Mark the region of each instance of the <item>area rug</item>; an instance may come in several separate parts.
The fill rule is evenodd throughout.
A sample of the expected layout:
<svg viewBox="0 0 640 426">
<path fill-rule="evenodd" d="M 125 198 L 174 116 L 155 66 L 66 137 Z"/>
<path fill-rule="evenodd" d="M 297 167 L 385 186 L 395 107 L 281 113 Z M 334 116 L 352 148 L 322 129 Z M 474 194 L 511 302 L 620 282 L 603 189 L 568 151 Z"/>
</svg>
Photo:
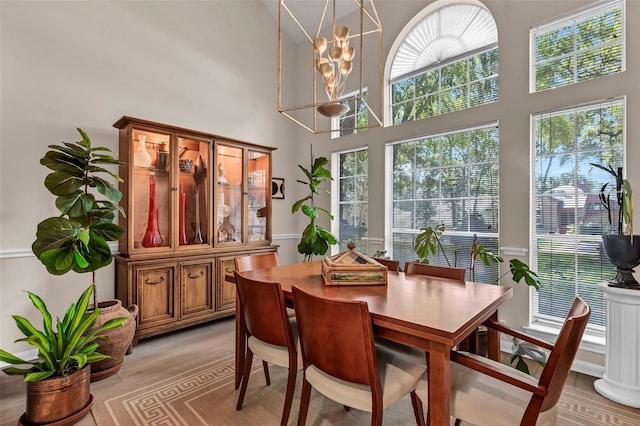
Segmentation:
<svg viewBox="0 0 640 426">
<path fill-rule="evenodd" d="M 100 397 L 93 406 L 92 414 L 97 425 L 143 426 L 200 425 L 276 425 L 280 423 L 286 377 L 286 369 L 271 366 L 271 386 L 266 386 L 259 364 L 255 363 L 242 410 L 235 409 L 238 391 L 234 390 L 234 358 L 230 355 L 180 373 L 173 372 L 170 377 L 132 389 L 122 389 Z M 566 388 L 559 402 L 560 412 L 557 425 L 565 426 L 640 425 L 640 410 L 632 409 Z M 307 421 L 307 425 L 370 425 L 370 414 L 357 410 L 346 411 L 343 407 L 313 391 Z M 384 425 L 415 425 L 410 399 L 406 397 L 384 410 Z M 296 424 L 301 385 L 301 374 L 299 374 L 289 424 Z"/>
</svg>

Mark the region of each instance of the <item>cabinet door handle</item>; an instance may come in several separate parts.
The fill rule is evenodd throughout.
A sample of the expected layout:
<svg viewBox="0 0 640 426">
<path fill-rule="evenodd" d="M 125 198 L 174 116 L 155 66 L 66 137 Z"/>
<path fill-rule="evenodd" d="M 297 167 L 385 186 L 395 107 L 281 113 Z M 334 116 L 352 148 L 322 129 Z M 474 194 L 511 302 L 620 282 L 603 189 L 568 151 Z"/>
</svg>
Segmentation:
<svg viewBox="0 0 640 426">
<path fill-rule="evenodd" d="M 165 280 L 164 276 L 160 276 L 158 280 L 151 280 L 151 278 L 150 277 L 146 278 L 145 283 L 153 285 L 161 283 Z"/>
<path fill-rule="evenodd" d="M 191 272 L 188 273 L 188 277 L 193 279 L 198 278 L 204 275 L 204 271 L 202 269 L 199 274 L 195 274 Z"/>
</svg>

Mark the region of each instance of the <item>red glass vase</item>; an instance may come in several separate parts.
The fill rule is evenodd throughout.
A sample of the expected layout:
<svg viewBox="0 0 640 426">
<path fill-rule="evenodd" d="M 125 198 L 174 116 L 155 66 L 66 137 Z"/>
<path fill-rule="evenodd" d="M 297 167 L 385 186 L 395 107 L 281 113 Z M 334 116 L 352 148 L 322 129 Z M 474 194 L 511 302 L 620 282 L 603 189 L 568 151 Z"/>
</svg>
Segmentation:
<svg viewBox="0 0 640 426">
<path fill-rule="evenodd" d="M 163 242 L 158 223 L 158 210 L 155 201 L 155 180 L 153 176 L 150 176 L 149 191 L 149 208 L 147 228 L 141 244 L 144 247 L 157 247 L 162 246 Z"/>
</svg>

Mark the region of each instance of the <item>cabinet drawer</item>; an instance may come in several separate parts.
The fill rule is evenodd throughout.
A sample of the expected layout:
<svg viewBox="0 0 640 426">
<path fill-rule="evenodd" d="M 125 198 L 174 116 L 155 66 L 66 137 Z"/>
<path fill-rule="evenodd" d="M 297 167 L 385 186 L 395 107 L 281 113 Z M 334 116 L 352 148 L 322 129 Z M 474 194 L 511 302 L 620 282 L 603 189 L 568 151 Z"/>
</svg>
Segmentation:
<svg viewBox="0 0 640 426">
<path fill-rule="evenodd" d="M 217 310 L 235 310 L 236 300 L 236 290 L 234 272 L 235 270 L 233 257 L 228 257 L 224 258 L 220 258 L 218 267 L 219 275 L 219 284 L 217 298 Z"/>
<path fill-rule="evenodd" d="M 196 263 L 182 263 L 180 267 L 181 271 L 181 317 L 188 317 L 209 314 L 215 311 L 215 300 L 213 288 L 213 261 Z"/>
<path fill-rule="evenodd" d="M 177 317 L 175 302 L 176 293 L 175 282 L 176 264 L 172 265 L 159 267 L 134 267 L 134 278 L 136 285 L 136 292 L 135 299 L 139 307 L 139 312 L 138 317 L 139 327 L 143 328 L 176 321 Z"/>
</svg>

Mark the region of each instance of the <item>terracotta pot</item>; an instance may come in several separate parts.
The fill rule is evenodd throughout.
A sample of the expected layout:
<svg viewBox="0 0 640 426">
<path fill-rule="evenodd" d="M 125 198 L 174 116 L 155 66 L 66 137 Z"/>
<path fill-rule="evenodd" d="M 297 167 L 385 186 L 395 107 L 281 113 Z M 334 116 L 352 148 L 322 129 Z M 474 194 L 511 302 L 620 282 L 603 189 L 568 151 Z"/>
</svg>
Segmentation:
<svg viewBox="0 0 640 426">
<path fill-rule="evenodd" d="M 101 311 L 94 327 L 94 329 L 99 327 L 109 320 L 114 318 L 123 317 L 130 317 L 122 326 L 102 333 L 108 337 L 108 340 L 98 340 L 99 347 L 97 352 L 113 357 L 91 364 L 91 381 L 94 382 L 110 376 L 116 373 L 120 369 L 125 355 L 130 349 L 136 328 L 136 319 L 138 311 L 137 305 L 132 305 L 127 309 L 123 307 L 120 300 L 116 299 L 97 303 Z"/>
<path fill-rule="evenodd" d="M 27 391 L 26 412 L 22 418 L 25 424 L 48 424 L 72 417 L 77 419 L 77 414 L 84 412 L 83 416 L 89 412 L 87 408 L 92 401 L 90 397 L 90 366 L 88 365 L 80 370 L 66 376 L 46 379 L 41 381 L 27 382 Z"/>
</svg>

